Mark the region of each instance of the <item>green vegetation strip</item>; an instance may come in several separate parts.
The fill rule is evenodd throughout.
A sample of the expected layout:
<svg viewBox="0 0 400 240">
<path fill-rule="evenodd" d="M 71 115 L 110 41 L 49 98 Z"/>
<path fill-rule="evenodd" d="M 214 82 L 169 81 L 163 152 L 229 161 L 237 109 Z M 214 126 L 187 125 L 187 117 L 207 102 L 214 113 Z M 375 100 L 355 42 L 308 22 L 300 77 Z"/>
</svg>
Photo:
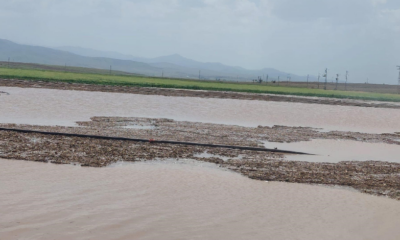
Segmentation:
<svg viewBox="0 0 400 240">
<path fill-rule="evenodd" d="M 271 85 L 251 84 L 224 82 L 205 81 L 181 79 L 155 78 L 149 77 L 130 76 L 108 75 L 96 74 L 74 73 L 39 70 L 14 69 L 0 68 L 0 78 L 7 79 L 14 79 L 46 81 L 53 81 L 73 83 L 96 84 L 104 85 L 125 86 L 168 88 L 203 90 L 222 91 L 277 94 L 284 95 L 307 96 L 355 99 L 366 100 L 387 101 L 400 102 L 400 95 L 392 94 L 373 93 L 349 91 L 341 91 L 314 89 L 295 87 L 290 87 Z"/>
</svg>

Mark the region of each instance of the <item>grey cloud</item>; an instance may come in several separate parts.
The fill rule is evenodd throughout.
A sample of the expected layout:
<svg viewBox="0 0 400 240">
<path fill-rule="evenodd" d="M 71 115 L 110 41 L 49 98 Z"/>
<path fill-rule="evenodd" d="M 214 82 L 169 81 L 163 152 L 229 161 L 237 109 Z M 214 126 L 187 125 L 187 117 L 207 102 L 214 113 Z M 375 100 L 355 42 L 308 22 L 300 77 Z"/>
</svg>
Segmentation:
<svg viewBox="0 0 400 240">
<path fill-rule="evenodd" d="M 176 53 L 194 59 L 207 62 L 221 62 L 226 64 L 246 67 L 252 69 L 270 67 L 299 74 L 316 74 L 327 66 L 335 72 L 351 71 L 354 81 L 364 81 L 367 76 L 376 74 L 375 81 L 394 82 L 398 78 L 394 66 L 400 64 L 399 47 L 396 40 L 400 38 L 400 1 L 396 0 L 233 0 L 45 0 L 0 0 L 0 38 L 5 38 L 22 43 L 50 46 L 72 45 L 122 53 L 145 57 L 154 57 Z"/>
<path fill-rule="evenodd" d="M 274 8 L 273 13 L 284 20 L 295 21 L 304 21 L 327 20 L 331 23 L 344 24 L 355 24 L 367 22 L 373 18 L 376 10 L 372 1 L 364 0 L 304 0 L 300 1 L 286 0 L 274 0 Z"/>
</svg>

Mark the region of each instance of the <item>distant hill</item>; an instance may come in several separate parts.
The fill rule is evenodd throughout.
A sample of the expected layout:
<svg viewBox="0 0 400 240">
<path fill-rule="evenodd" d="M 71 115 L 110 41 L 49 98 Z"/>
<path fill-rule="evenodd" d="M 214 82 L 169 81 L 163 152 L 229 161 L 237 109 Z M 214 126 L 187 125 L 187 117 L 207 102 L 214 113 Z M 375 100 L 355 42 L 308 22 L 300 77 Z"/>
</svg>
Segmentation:
<svg viewBox="0 0 400 240">
<path fill-rule="evenodd" d="M 111 65 L 113 70 L 114 70 L 151 75 L 157 72 L 161 72 L 162 70 L 144 63 L 128 60 L 124 60 L 100 57 L 87 57 L 64 51 L 43 47 L 17 44 L 7 40 L 0 39 L 0 60 L 7 61 L 9 57 L 14 62 L 35 63 L 39 64 L 58 65 L 63 66 L 65 65 L 79 67 L 105 69 L 109 69 Z"/>
<path fill-rule="evenodd" d="M 276 79 L 279 75 L 281 80 L 285 81 L 288 75 L 290 75 L 293 81 L 306 81 L 307 77 L 290 74 L 271 68 L 266 68 L 258 70 L 250 70 L 239 67 L 234 67 L 215 62 L 210 62 L 204 63 L 183 57 L 177 54 L 153 58 L 148 58 L 136 57 L 132 55 L 123 54 L 116 52 L 110 52 L 84 48 L 67 46 L 69 47 L 59 47 L 58 49 L 84 56 L 93 57 L 106 57 L 137 61 L 147 63 L 155 67 L 164 69 L 164 74 L 173 74 L 186 75 L 192 77 L 198 77 L 199 71 L 201 71 L 201 76 L 208 79 L 213 79 L 217 78 L 231 80 L 249 80 L 257 78 L 259 76 L 268 76 L 273 79 Z M 310 76 L 310 81 L 314 81 L 317 79 L 313 76 Z"/>
<path fill-rule="evenodd" d="M 105 51 L 100 51 L 92 49 L 79 47 L 63 46 L 65 47 L 58 47 L 54 49 L 59 50 L 70 52 L 78 55 L 90 57 L 101 57 L 117 59 L 126 60 L 134 60 L 135 58 L 134 56 L 123 54 L 117 52 Z"/>
<path fill-rule="evenodd" d="M 13 62 L 18 62 L 42 64 L 65 66 L 63 65 L 86 68 L 109 69 L 111 65 L 113 70 L 146 75 L 151 76 L 159 76 L 198 79 L 200 70 L 200 78 L 213 80 L 218 79 L 236 81 L 250 81 L 260 76 L 269 76 L 269 80 L 275 80 L 279 75 L 282 81 L 287 79 L 288 74 L 272 68 L 266 68 L 259 70 L 249 70 L 239 67 L 228 66 L 220 63 L 204 63 L 183 57 L 178 54 L 153 58 L 141 58 L 115 52 L 108 52 L 78 47 L 62 47 L 54 49 L 44 47 L 18 44 L 7 40 L 0 39 L 0 61 L 7 61 L 9 57 Z M 291 74 L 293 81 L 305 81 L 306 77 Z M 310 77 L 310 81 L 315 80 Z"/>
</svg>

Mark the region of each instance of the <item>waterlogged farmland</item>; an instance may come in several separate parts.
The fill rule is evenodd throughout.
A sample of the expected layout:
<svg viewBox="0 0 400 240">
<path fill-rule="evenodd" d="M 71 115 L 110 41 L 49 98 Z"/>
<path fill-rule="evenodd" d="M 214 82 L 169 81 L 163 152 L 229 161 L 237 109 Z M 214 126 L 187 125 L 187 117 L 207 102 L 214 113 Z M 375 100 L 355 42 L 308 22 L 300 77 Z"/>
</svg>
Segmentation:
<svg viewBox="0 0 400 240">
<path fill-rule="evenodd" d="M 34 88 L 1 87 L 0 124 L 7 128 L 34 129 L 51 132 L 64 132 L 149 139 L 157 139 L 248 146 L 259 146 L 266 141 L 273 142 L 273 147 L 292 149 L 292 145 L 275 145 L 276 142 L 296 142 L 316 139 L 343 140 L 379 148 L 376 153 L 389 148 L 395 151 L 364 159 L 343 157 L 330 163 L 325 159 L 294 159 L 289 155 L 261 152 L 191 146 L 90 139 L 83 137 L 68 137 L 0 131 L 0 155 L 2 168 L 0 192 L 7 199 L 1 203 L 0 237 L 31 236 L 35 239 L 51 239 L 67 231 L 60 239 L 69 239 L 81 236 L 99 239 L 131 239 L 141 235 L 145 239 L 158 239 L 165 231 L 176 238 L 186 238 L 195 235 L 201 238 L 244 238 L 250 235 L 255 239 L 264 239 L 272 234 L 279 238 L 298 238 L 300 234 L 282 230 L 282 222 L 284 228 L 309 229 L 303 239 L 312 232 L 312 238 L 327 237 L 327 232 L 314 229 L 332 229 L 331 239 L 335 239 L 336 232 L 357 230 L 368 236 L 380 236 L 388 231 L 397 235 L 400 209 L 395 199 L 400 200 L 399 178 L 400 164 L 392 158 L 398 148 L 399 110 L 394 108 L 365 107 L 248 100 L 165 96 L 124 93 L 47 89 L 39 85 Z M 365 225 L 385 224 L 385 230 L 378 231 Z M 313 145 L 307 151 L 323 156 Z M 389 197 L 394 199 L 379 198 L 362 193 Z M 364 239 L 356 234 L 351 239 Z M 70 209 L 85 209 L 72 213 Z M 34 161 L 30 163 L 12 159 Z M 254 235 L 254 228 L 261 229 Z M 27 183 L 31 191 L 25 191 Z"/>
</svg>

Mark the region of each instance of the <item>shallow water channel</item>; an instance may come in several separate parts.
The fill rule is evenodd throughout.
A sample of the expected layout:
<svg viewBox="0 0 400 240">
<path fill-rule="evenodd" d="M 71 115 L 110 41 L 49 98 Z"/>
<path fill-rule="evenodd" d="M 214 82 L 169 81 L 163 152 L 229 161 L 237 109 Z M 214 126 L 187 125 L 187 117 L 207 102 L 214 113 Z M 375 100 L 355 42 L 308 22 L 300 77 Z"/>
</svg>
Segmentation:
<svg viewBox="0 0 400 240">
<path fill-rule="evenodd" d="M 14 123 L 44 125 L 56 125 L 73 126 L 76 121 L 87 121 L 94 116 L 148 117 L 157 118 L 168 118 L 187 121 L 217 123 L 255 127 L 259 125 L 265 126 L 282 125 L 321 128 L 327 131 L 331 130 L 354 131 L 373 133 L 387 133 L 400 132 L 400 111 L 396 109 L 386 109 L 295 103 L 224 99 L 214 99 L 183 97 L 172 97 L 115 93 L 89 92 L 61 90 L 37 89 L 6 87 L 0 87 L 1 91 L 9 92 L 11 95 L 1 95 L 0 100 L 0 123 Z"/>
<path fill-rule="evenodd" d="M 315 154 L 313 155 L 286 155 L 286 160 L 314 162 L 324 162 L 335 163 L 343 161 L 384 161 L 400 163 L 400 145 L 379 143 L 373 143 L 344 140 L 314 139 L 310 141 L 288 143 L 266 142 L 265 145 L 266 148 L 275 148 L 308 153 Z"/>
</svg>

